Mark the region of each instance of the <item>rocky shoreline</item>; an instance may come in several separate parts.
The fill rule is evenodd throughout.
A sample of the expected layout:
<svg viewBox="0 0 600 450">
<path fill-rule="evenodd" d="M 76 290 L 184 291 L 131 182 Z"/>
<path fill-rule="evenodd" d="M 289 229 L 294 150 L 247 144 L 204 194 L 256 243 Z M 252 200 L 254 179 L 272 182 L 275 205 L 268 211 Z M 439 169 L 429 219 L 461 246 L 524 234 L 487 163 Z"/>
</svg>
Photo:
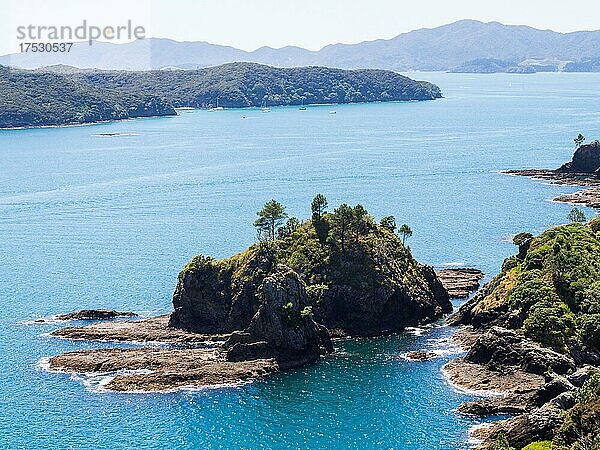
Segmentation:
<svg viewBox="0 0 600 450">
<path fill-rule="evenodd" d="M 482 442 L 476 447 L 480 450 L 493 450 L 498 435 L 503 434 L 509 438 L 510 445 L 520 449 L 532 441 L 548 439 L 562 422 L 565 411 L 575 405 L 575 393 L 594 373 L 600 373 L 600 369 L 592 366 L 577 367 L 574 361 L 569 357 L 530 343 L 521 335 L 516 332 L 498 327 L 493 327 L 487 331 L 475 330 L 468 326 L 457 331 L 453 337 L 454 342 L 465 350 L 466 354 L 450 361 L 443 367 L 443 371 L 451 384 L 460 390 L 481 395 L 482 399 L 461 404 L 458 409 L 459 413 L 480 417 L 491 417 L 499 415 L 511 415 L 508 419 L 494 422 L 473 431 L 473 437 Z"/>
<path fill-rule="evenodd" d="M 599 209 L 600 207 L 600 179 L 585 173 L 560 173 L 554 170 L 511 170 L 503 171 L 504 174 L 516 176 L 523 176 L 531 178 L 535 180 L 549 181 L 553 184 L 568 186 L 578 186 L 587 188 L 568 194 L 562 194 L 554 198 L 553 201 Z"/>
<path fill-rule="evenodd" d="M 156 392 L 216 385 L 228 385 L 260 378 L 280 370 L 275 359 L 261 359 L 248 361 L 232 362 L 227 361 L 224 354 L 217 349 L 204 349 L 200 348 L 186 349 L 145 348 L 84 350 L 68 352 L 49 359 L 49 370 L 58 372 L 77 373 L 115 373 L 114 377 L 103 387 L 109 390 L 123 392 Z"/>
<path fill-rule="evenodd" d="M 127 320 L 123 321 L 97 322 L 82 326 L 60 328 L 50 333 L 51 336 L 77 340 L 106 341 L 137 343 L 153 343 L 189 345 L 205 345 L 211 343 L 217 344 L 225 341 L 231 334 L 208 334 L 194 333 L 168 326 L 169 320 L 169 314 L 157 317 L 136 321 Z"/>
<path fill-rule="evenodd" d="M 553 201 L 585 206 L 598 209 L 600 206 L 600 141 L 593 141 L 591 143 L 578 147 L 573 156 L 572 161 L 566 163 L 556 170 L 544 169 L 509 170 L 501 172 L 509 175 L 529 177 L 533 179 L 548 181 L 554 184 L 585 187 L 587 188 L 571 194 L 565 194 L 555 197 Z"/>
</svg>

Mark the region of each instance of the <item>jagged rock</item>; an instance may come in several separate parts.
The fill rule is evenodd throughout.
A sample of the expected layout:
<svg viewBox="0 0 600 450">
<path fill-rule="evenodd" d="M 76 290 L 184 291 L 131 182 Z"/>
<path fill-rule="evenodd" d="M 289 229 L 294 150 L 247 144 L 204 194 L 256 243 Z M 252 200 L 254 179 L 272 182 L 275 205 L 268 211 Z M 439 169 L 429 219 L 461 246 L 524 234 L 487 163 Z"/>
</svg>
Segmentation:
<svg viewBox="0 0 600 450">
<path fill-rule="evenodd" d="M 410 361 L 425 361 L 433 359 L 439 355 L 432 351 L 420 350 L 414 351 L 408 352 L 402 355 L 406 359 Z"/>
<path fill-rule="evenodd" d="M 198 254 L 180 273 L 173 299 L 174 311 L 171 315 L 169 326 L 195 332 L 207 333 L 228 332 L 245 329 L 248 325 L 258 309 L 256 293 L 264 278 L 271 270 L 274 264 L 274 257 L 269 251 L 258 248 L 240 255 L 237 259 L 233 258 L 225 263 Z"/>
<path fill-rule="evenodd" d="M 318 360 L 322 351 L 330 353 L 333 349 L 327 330 L 314 322 L 308 305 L 305 285 L 296 272 L 284 266 L 279 266 L 275 272 L 264 280 L 257 293 L 260 303 L 259 309 L 244 332 L 236 332 L 223 344 L 227 351 L 227 360 L 234 361 L 275 358 L 282 369 L 296 367 Z"/>
<path fill-rule="evenodd" d="M 529 343 L 525 337 L 517 332 L 498 327 L 492 327 L 489 331 L 481 336 L 473 345 L 466 355 L 465 360 L 472 363 L 483 364 L 495 370 L 501 370 L 509 366 L 518 367 L 527 373 L 542 374 L 550 370 L 562 375 L 575 370 L 575 364 L 571 358 L 548 349 Z"/>
<path fill-rule="evenodd" d="M 56 319 L 61 320 L 105 320 L 112 319 L 120 317 L 137 317 L 138 315 L 132 312 L 122 312 L 114 310 L 102 309 L 85 309 L 69 313 L 56 315 Z"/>
<path fill-rule="evenodd" d="M 512 394 L 505 397 L 492 397 L 470 402 L 463 403 L 458 407 L 458 411 L 464 414 L 482 417 L 509 414 L 521 414 L 527 412 L 531 407 L 531 400 L 529 396 L 518 394 Z"/>
<path fill-rule="evenodd" d="M 592 366 L 585 366 L 580 368 L 572 374 L 567 375 L 566 379 L 576 387 L 581 387 L 592 375 L 596 373 L 600 373 L 600 369 L 596 367 Z"/>
<path fill-rule="evenodd" d="M 489 428 L 483 431 L 485 440 L 478 448 L 482 450 L 489 450 L 493 449 L 496 438 L 500 433 L 504 434 L 510 446 L 520 449 L 532 442 L 547 440 L 552 440 L 556 429 L 562 424 L 564 412 L 560 409 L 553 405 L 548 404 L 531 412 L 517 416 L 507 420 L 495 423 Z"/>
<path fill-rule="evenodd" d="M 454 269 L 443 269 L 438 271 L 437 275 L 439 279 L 451 298 L 464 298 L 468 297 L 470 293 L 476 290 L 480 287 L 479 281 L 485 276 L 480 270 L 468 268 L 456 268 Z"/>
<path fill-rule="evenodd" d="M 570 173 L 593 174 L 598 175 L 600 167 L 600 141 L 594 141 L 588 144 L 583 145 L 575 151 L 572 161 L 569 162 L 560 167 L 557 171 L 559 173 Z"/>
<path fill-rule="evenodd" d="M 545 385 L 538 389 L 534 397 L 534 401 L 539 407 L 549 402 L 564 393 L 575 391 L 575 387 L 570 383 L 567 378 L 552 373 L 548 378 L 551 378 Z"/>
<path fill-rule="evenodd" d="M 572 407 L 576 404 L 576 400 L 575 396 L 573 392 L 563 392 L 548 402 L 554 406 L 562 410 L 566 411 Z"/>
</svg>

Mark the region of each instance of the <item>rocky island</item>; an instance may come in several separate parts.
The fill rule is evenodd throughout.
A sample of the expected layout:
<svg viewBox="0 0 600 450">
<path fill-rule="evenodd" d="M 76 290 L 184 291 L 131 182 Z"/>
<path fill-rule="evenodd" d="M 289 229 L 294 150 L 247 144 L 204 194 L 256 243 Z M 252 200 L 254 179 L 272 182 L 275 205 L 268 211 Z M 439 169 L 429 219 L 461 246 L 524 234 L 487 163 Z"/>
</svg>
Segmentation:
<svg viewBox="0 0 600 450">
<path fill-rule="evenodd" d="M 580 145 L 575 152 L 571 161 L 564 164 L 559 168 L 554 170 L 544 169 L 510 170 L 504 172 L 511 175 L 526 176 L 542 180 L 549 180 L 557 184 L 576 186 L 584 186 L 588 188 L 571 194 L 566 194 L 555 198 L 554 201 L 576 204 L 580 204 L 594 208 L 600 208 L 600 141 L 597 140 L 585 145 Z"/>
<path fill-rule="evenodd" d="M 442 97 L 439 86 L 423 81 L 416 81 L 391 71 L 381 70 L 346 70 L 321 67 L 302 67 L 285 69 L 250 63 L 231 63 L 224 65 L 195 70 L 161 70 L 141 72 L 85 70 L 57 68 L 48 68 L 31 71 L 0 66 L 0 128 L 29 127 L 88 123 L 142 117 L 177 115 L 175 108 L 248 107 L 393 101 L 432 100 Z"/>
<path fill-rule="evenodd" d="M 596 218 L 586 224 L 574 223 L 553 228 L 536 237 L 523 232 L 514 239 L 519 248 L 518 254 L 505 260 L 501 272 L 449 319 L 450 324 L 464 326 L 454 337 L 467 351 L 466 355 L 449 362 L 444 369 L 452 383 L 467 389 L 491 391 L 495 396 L 462 405 L 459 409 L 463 413 L 484 416 L 503 414 L 517 414 L 512 417 L 478 430 L 476 436 L 482 439 L 481 449 L 598 449 L 600 431 L 600 220 Z"/>
<path fill-rule="evenodd" d="M 127 370 L 127 374 L 117 374 L 105 387 L 115 390 L 164 390 L 188 386 L 232 383 L 315 362 L 323 355 L 334 352 L 331 336 L 382 336 L 435 321 L 452 310 L 449 295 L 432 268 L 417 262 L 396 232 L 395 219 L 389 215 L 379 223 L 360 205 L 352 207 L 344 203 L 329 214 L 325 197 L 319 195 L 311 202 L 312 217 L 304 221 L 288 218 L 284 206 L 273 200 L 266 204 L 255 223 L 261 239 L 245 251 L 223 260 L 197 254 L 180 272 L 173 297 L 174 310 L 170 315 L 138 321 L 113 321 L 55 330 L 52 335 L 65 338 L 141 342 L 155 341 L 171 345 L 166 348 L 147 347 L 73 351 L 49 359 L 50 368 L 57 371 L 74 372 L 116 372 Z"/>
</svg>

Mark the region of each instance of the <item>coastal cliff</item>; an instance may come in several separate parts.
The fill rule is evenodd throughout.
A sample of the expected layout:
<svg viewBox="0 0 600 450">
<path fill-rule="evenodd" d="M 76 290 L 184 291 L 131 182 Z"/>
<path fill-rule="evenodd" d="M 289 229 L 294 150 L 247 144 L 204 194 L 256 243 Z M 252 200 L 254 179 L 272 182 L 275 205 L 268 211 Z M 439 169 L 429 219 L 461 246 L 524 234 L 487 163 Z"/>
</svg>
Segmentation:
<svg viewBox="0 0 600 450">
<path fill-rule="evenodd" d="M 560 167 L 557 171 L 559 173 L 584 174 L 592 174 L 599 178 L 600 178 L 600 141 L 594 141 L 589 144 L 581 145 L 575 152 L 571 161 Z"/>
<path fill-rule="evenodd" d="M 505 392 L 505 397 L 488 399 L 462 405 L 460 411 L 481 416 L 515 412 L 519 415 L 479 431 L 483 449 L 520 449 L 535 441 L 547 441 L 546 448 L 553 442 L 553 449 L 597 448 L 600 431 L 600 251 L 600 223 L 598 217 L 587 224 L 573 223 L 553 228 L 536 237 L 524 232 L 514 238 L 519 248 L 518 254 L 505 260 L 501 272 L 449 319 L 449 324 L 469 326 L 457 334 L 467 351 L 466 355 L 449 363 L 445 369 L 451 380 L 464 387 Z M 471 335 L 465 342 L 464 333 Z"/>
</svg>

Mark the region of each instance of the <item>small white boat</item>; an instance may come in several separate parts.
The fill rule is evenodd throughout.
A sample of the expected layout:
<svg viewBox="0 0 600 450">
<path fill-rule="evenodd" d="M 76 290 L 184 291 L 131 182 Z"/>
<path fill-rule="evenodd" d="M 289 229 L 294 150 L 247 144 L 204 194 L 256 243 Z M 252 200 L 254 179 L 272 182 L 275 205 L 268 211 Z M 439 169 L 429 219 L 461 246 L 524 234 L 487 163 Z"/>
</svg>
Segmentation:
<svg viewBox="0 0 600 450">
<path fill-rule="evenodd" d="M 334 110 L 331 110 L 330 112 L 329 110 L 329 114 L 335 114 L 338 112 Z"/>
<path fill-rule="evenodd" d="M 267 104 L 267 100 L 265 99 L 263 102 L 262 108 L 262 112 L 265 113 L 267 113 L 271 111 Z"/>
<path fill-rule="evenodd" d="M 210 108 L 209 111 L 212 112 L 222 110 L 225 108 L 219 106 L 219 99 L 217 96 L 216 102 L 216 106 L 214 108 Z"/>
</svg>

